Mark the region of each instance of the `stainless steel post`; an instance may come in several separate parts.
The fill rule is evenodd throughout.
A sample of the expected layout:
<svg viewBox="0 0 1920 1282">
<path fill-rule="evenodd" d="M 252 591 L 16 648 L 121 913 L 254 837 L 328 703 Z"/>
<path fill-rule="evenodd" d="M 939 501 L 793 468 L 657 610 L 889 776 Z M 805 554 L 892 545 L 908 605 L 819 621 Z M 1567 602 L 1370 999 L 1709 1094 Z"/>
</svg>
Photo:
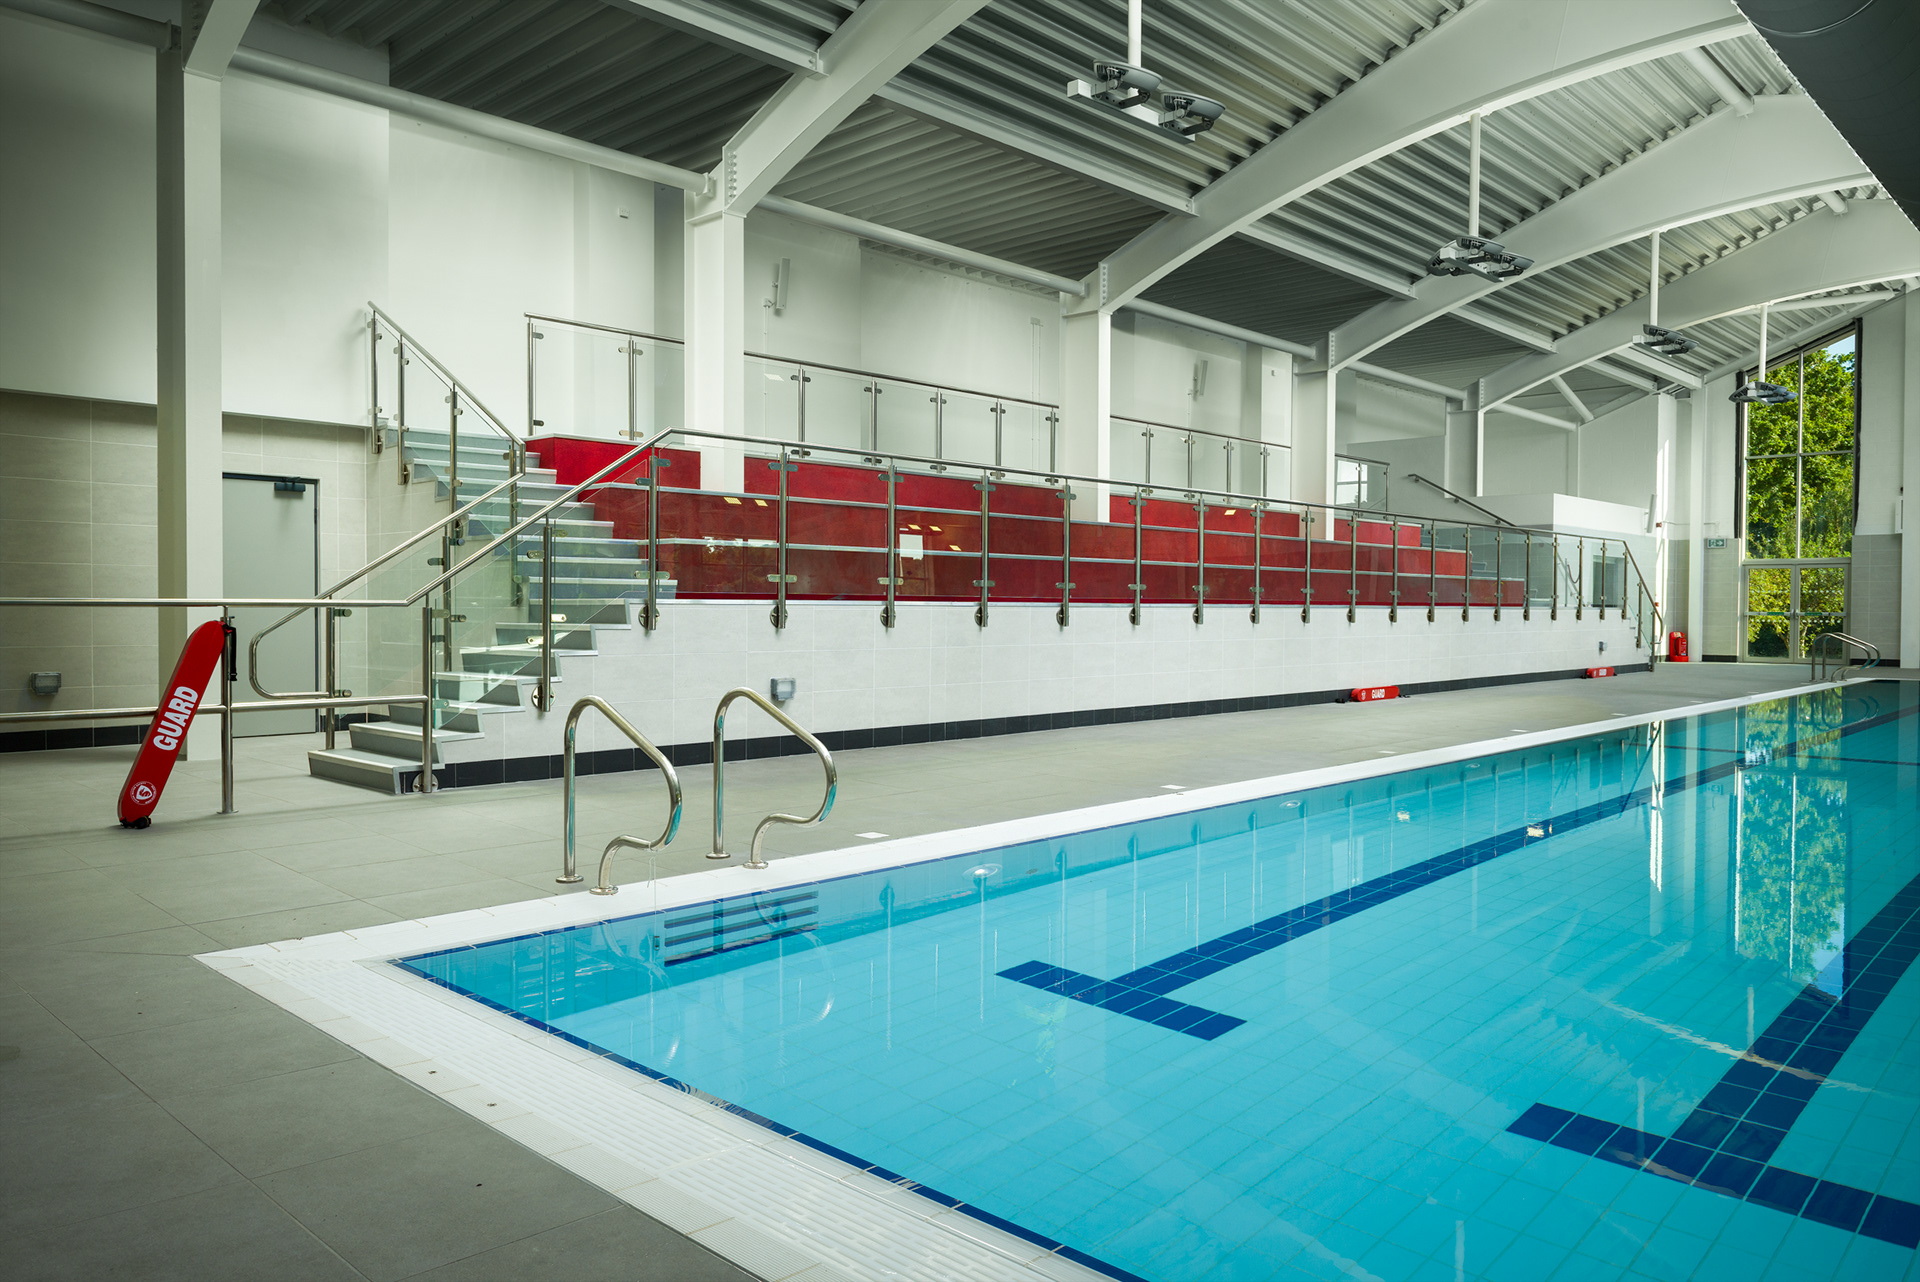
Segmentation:
<svg viewBox="0 0 1920 1282">
<path fill-rule="evenodd" d="M 536 692 L 536 707 L 543 713 L 552 711 L 553 603 L 553 588 L 556 571 L 554 548 L 553 522 L 549 520 L 542 524 L 541 548 L 542 572 L 541 611 L 541 649 L 538 686 Z"/>
<path fill-rule="evenodd" d="M 1313 521 L 1313 515 L 1310 507 L 1303 507 L 1301 511 L 1301 523 L 1304 554 L 1304 573 L 1303 602 L 1301 617 L 1303 623 L 1310 621 L 1313 594 L 1312 581 L 1312 537 L 1311 528 Z"/>
<path fill-rule="evenodd" d="M 996 467 L 1004 466 L 1003 443 L 1004 416 L 1006 412 L 1004 402 L 995 399 L 990 411 L 994 418 L 994 463 Z"/>
<path fill-rule="evenodd" d="M 334 606 L 323 607 L 323 665 L 324 687 L 329 698 L 341 697 L 342 693 L 338 688 L 337 659 L 337 616 Z M 337 733 L 337 710 L 329 706 L 321 715 L 325 749 L 335 749 Z"/>
<path fill-rule="evenodd" d="M 1596 589 L 1598 598 L 1599 620 L 1605 622 L 1607 605 L 1607 546 L 1608 540 L 1603 538 L 1600 542 L 1600 564 Z"/>
<path fill-rule="evenodd" d="M 1198 534 L 1196 563 L 1197 579 L 1195 590 L 1197 598 L 1193 613 L 1193 619 L 1196 624 L 1204 624 L 1204 608 L 1206 596 L 1205 560 L 1206 508 L 1206 496 L 1200 495 L 1195 510 L 1198 516 L 1197 527 Z"/>
<path fill-rule="evenodd" d="M 421 654 L 423 669 L 423 696 L 421 731 L 421 771 L 415 790 L 424 794 L 434 792 L 433 765 L 433 732 L 435 717 L 435 678 L 433 660 L 434 626 L 434 609 L 429 601 L 422 604 L 422 631 Z"/>
<path fill-rule="evenodd" d="M 1436 621 L 1438 544 L 1437 539 L 1437 520 L 1430 521 L 1428 532 L 1429 574 L 1427 620 L 1430 624 Z"/>
<path fill-rule="evenodd" d="M 804 366 L 796 366 L 796 372 L 794 376 L 797 386 L 796 412 L 797 416 L 797 440 L 803 444 L 807 439 L 806 430 L 806 393 L 807 385 L 811 380 L 805 371 Z"/>
<path fill-rule="evenodd" d="M 637 425 L 637 359 L 640 353 L 636 339 L 630 334 L 624 349 L 627 357 L 627 385 L 628 421 L 626 434 L 629 440 L 637 440 L 639 435 Z"/>
<path fill-rule="evenodd" d="M 408 363 L 404 338 L 399 338 L 394 350 L 396 357 L 396 450 L 399 456 L 399 481 L 404 485 L 411 481 L 411 469 L 405 454 L 405 438 L 407 427 L 406 371 Z"/>
<path fill-rule="evenodd" d="M 1555 532 L 1551 537 L 1550 604 L 1550 621 L 1558 621 L 1558 589 L 1562 564 L 1558 554 L 1558 536 Z"/>
<path fill-rule="evenodd" d="M 1523 571 L 1523 622 L 1530 622 L 1531 598 L 1531 575 L 1533 535 L 1530 531 L 1526 537 Z"/>
<path fill-rule="evenodd" d="M 934 394 L 930 399 L 935 408 L 934 421 L 934 459 L 944 460 L 943 444 L 944 392 L 936 388 Z"/>
<path fill-rule="evenodd" d="M 1584 536 L 1578 540 L 1578 563 L 1576 571 L 1576 607 L 1575 618 L 1579 622 L 1583 617 L 1585 601 L 1584 580 L 1584 573 L 1586 565 L 1584 550 Z"/>
<path fill-rule="evenodd" d="M 865 443 L 867 448 L 878 451 L 878 430 L 877 399 L 879 388 L 878 379 L 870 381 L 867 389 L 869 396 L 869 421 L 868 428 L 869 438 Z"/>
<path fill-rule="evenodd" d="M 1062 581 L 1056 585 L 1062 593 L 1060 606 L 1057 615 L 1057 624 L 1062 627 L 1068 626 L 1070 617 L 1071 591 L 1073 587 L 1071 555 L 1071 502 L 1075 496 L 1068 482 L 1063 480 L 1061 492 L 1062 512 Z"/>
<path fill-rule="evenodd" d="M 1265 502 L 1257 502 L 1252 506 L 1253 530 L 1253 574 L 1250 617 L 1252 623 L 1258 624 L 1260 620 L 1260 608 L 1262 588 L 1261 574 L 1262 558 L 1262 519 L 1265 508 Z"/>
<path fill-rule="evenodd" d="M 1470 621 L 1472 570 L 1472 526 L 1462 526 L 1464 555 L 1463 582 L 1462 622 Z"/>
<path fill-rule="evenodd" d="M 980 591 L 979 603 L 976 609 L 976 625 L 983 628 L 988 625 L 990 590 L 993 585 L 990 566 L 990 496 L 994 488 L 990 473 L 983 473 L 980 481 L 975 487 L 980 493 L 980 577 L 974 584 Z"/>
<path fill-rule="evenodd" d="M 369 324 L 370 348 L 370 394 L 371 452 L 380 453 L 382 446 L 382 433 L 379 376 L 378 372 L 380 339 L 378 315 L 370 315 Z"/>
<path fill-rule="evenodd" d="M 647 585 L 642 617 L 643 631 L 650 633 L 658 626 L 659 614 L 658 609 L 657 582 L 660 571 L 658 557 L 658 533 L 657 472 L 667 462 L 656 453 L 649 458 L 646 476 L 647 492 Z"/>
<path fill-rule="evenodd" d="M 899 580 L 899 542 L 896 499 L 896 489 L 898 476 L 897 465 L 889 458 L 886 471 L 882 475 L 886 485 L 886 526 L 887 536 L 886 559 L 886 575 L 882 581 L 887 596 L 881 617 L 884 628 L 894 628 L 897 618 L 896 603 Z"/>
<path fill-rule="evenodd" d="M 1400 547 L 1398 537 L 1398 521 L 1390 521 L 1390 540 L 1391 578 L 1389 620 L 1390 624 L 1397 623 L 1397 612 L 1400 595 L 1399 579 L 1400 575 Z"/>
<path fill-rule="evenodd" d="M 533 436 L 535 427 L 542 425 L 537 417 L 536 392 L 536 368 L 535 343 L 538 336 L 535 330 L 535 321 L 527 320 L 527 427 L 526 434 L 529 439 Z"/>
<path fill-rule="evenodd" d="M 1133 581 L 1129 586 L 1134 598 L 1130 613 L 1130 623 L 1137 627 L 1142 621 L 1143 594 L 1145 587 L 1143 569 L 1143 531 L 1142 520 L 1143 496 L 1147 492 L 1137 487 L 1132 500 L 1134 533 Z"/>
<path fill-rule="evenodd" d="M 1503 544 L 1501 527 L 1494 528 L 1495 555 L 1495 601 L 1493 611 L 1493 618 L 1496 623 L 1501 620 L 1504 600 L 1504 587 L 1502 554 Z"/>
<path fill-rule="evenodd" d="M 1348 516 L 1350 537 L 1349 544 L 1349 563 L 1350 579 L 1348 595 L 1349 603 L 1347 617 L 1349 624 L 1357 620 L 1358 578 L 1358 527 L 1360 523 L 1356 512 L 1350 510 Z"/>
<path fill-rule="evenodd" d="M 768 465 L 777 472 L 777 573 L 767 576 L 776 583 L 776 601 L 769 618 L 776 630 L 783 630 L 788 620 L 787 597 L 789 583 L 792 577 L 788 573 L 788 472 L 796 468 L 797 464 L 790 463 L 783 448 L 781 458 Z"/>
<path fill-rule="evenodd" d="M 221 731 L 220 753 L 221 761 L 221 807 L 219 814 L 234 814 L 234 731 L 233 688 L 237 666 L 237 633 L 232 621 L 232 610 L 222 607 L 221 618 L 224 636 L 220 667 Z"/>
<path fill-rule="evenodd" d="M 450 505 L 455 510 L 459 509 L 458 438 L 458 419 L 462 411 L 459 404 L 459 391 L 457 385 L 449 386 L 448 404 L 449 412 L 448 474 L 447 480 Z"/>
</svg>

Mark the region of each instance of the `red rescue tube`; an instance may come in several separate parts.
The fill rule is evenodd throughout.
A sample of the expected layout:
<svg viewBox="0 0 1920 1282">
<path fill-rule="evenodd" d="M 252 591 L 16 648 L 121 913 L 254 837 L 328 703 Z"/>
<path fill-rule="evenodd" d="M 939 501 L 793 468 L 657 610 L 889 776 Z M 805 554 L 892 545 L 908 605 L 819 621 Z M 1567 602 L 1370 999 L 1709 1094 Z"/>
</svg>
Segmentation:
<svg viewBox="0 0 1920 1282">
<path fill-rule="evenodd" d="M 1612 667 L 1594 667 L 1586 669 L 1584 675 L 1588 678 L 1602 678 L 1616 676 L 1616 670 Z"/>
<path fill-rule="evenodd" d="M 1359 702 L 1395 699 L 1400 696 L 1399 687 L 1395 686 L 1356 688 L 1350 691 L 1350 701 Z"/>
<path fill-rule="evenodd" d="M 226 647 L 228 630 L 221 622 L 211 621 L 198 626 L 190 636 L 162 695 L 162 701 L 118 797 L 118 817 L 122 826 L 146 828 L 182 748 L 187 731 Z"/>
</svg>

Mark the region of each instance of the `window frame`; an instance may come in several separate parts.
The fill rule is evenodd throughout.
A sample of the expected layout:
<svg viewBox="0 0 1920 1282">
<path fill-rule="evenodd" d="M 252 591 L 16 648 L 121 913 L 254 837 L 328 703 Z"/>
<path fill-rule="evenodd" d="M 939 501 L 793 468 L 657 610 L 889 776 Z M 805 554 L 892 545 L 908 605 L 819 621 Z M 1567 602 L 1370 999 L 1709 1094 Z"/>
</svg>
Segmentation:
<svg viewBox="0 0 1920 1282">
<path fill-rule="evenodd" d="M 1863 356 L 1863 327 L 1858 316 L 1823 335 L 1768 358 L 1775 367 L 1813 352 L 1823 350 L 1851 334 L 1854 346 L 1854 387 L 1850 451 L 1806 451 L 1803 447 L 1790 454 L 1748 455 L 1747 448 L 1749 404 L 1736 404 L 1735 442 L 1736 454 L 1734 471 L 1736 524 L 1744 564 L 1754 559 L 1746 555 L 1748 520 L 1748 465 L 1751 460 L 1793 459 L 1795 492 L 1795 551 L 1800 553 L 1804 518 L 1804 463 L 1809 457 L 1827 457 L 1850 452 L 1852 456 L 1852 494 L 1850 523 L 1857 528 L 1860 484 L 1862 404 L 1864 389 Z M 1758 378 L 1757 365 L 1742 368 L 1735 375 L 1736 387 Z M 1795 444 L 1805 446 L 1805 410 L 1801 402 Z M 1791 558 L 1759 558 L 1768 563 L 1787 563 L 1810 559 L 1798 556 Z M 1804 394 L 1804 372 L 1801 381 Z"/>
</svg>

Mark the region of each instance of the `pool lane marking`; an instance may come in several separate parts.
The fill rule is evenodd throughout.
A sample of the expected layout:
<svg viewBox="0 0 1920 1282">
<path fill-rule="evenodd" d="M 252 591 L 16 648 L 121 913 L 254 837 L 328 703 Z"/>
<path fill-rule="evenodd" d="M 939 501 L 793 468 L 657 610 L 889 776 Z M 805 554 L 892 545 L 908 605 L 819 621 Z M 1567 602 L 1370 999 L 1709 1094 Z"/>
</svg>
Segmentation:
<svg viewBox="0 0 1920 1282">
<path fill-rule="evenodd" d="M 1109 980 L 1031 959 L 999 972 L 997 976 L 1209 1042 L 1246 1023 L 1243 1019 L 1171 998 L 1169 993 L 1403 895 L 1541 841 L 1637 810 L 1651 802 L 1652 785 L 1543 820 L 1536 820 L 1333 893 L 1191 947 Z M 1776 746 L 1772 758 L 1791 756 L 1803 747 L 1830 742 L 1919 713 L 1917 707 L 1890 711 Z M 1743 759 L 1731 759 L 1661 783 L 1663 797 L 1721 780 L 1748 766 Z"/>
<path fill-rule="evenodd" d="M 1506 1128 L 1512 1133 L 1907 1248 L 1920 1247 L 1920 1205 L 1771 1165 L 1772 1157 L 1817 1091 L 1920 952 L 1920 876 L 1905 885 L 1846 945 L 1821 978 L 1838 968 L 1842 992 L 1836 1000 L 1816 980 L 1804 987 L 1670 1135 L 1663 1137 L 1538 1102 Z"/>
</svg>

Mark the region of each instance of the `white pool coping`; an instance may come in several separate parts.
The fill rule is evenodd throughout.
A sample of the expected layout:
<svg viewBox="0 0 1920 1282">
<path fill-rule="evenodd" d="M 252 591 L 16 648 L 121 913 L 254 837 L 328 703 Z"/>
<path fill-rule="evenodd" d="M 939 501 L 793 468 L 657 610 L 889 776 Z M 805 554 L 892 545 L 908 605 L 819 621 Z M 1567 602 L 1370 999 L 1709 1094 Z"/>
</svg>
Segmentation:
<svg viewBox="0 0 1920 1282">
<path fill-rule="evenodd" d="M 199 960 L 535 1151 L 769 1282 L 868 1282 L 912 1278 L 1093 1280 L 1107 1276 L 793 1141 L 697 1096 L 686 1094 L 388 964 L 391 959 L 931 860 L 1455 762 L 1835 688 L 1819 683 L 1588 723 L 1020 819 L 779 859 L 761 871 L 735 864 L 628 886 L 611 898 L 576 893 L 200 955 Z"/>
</svg>

